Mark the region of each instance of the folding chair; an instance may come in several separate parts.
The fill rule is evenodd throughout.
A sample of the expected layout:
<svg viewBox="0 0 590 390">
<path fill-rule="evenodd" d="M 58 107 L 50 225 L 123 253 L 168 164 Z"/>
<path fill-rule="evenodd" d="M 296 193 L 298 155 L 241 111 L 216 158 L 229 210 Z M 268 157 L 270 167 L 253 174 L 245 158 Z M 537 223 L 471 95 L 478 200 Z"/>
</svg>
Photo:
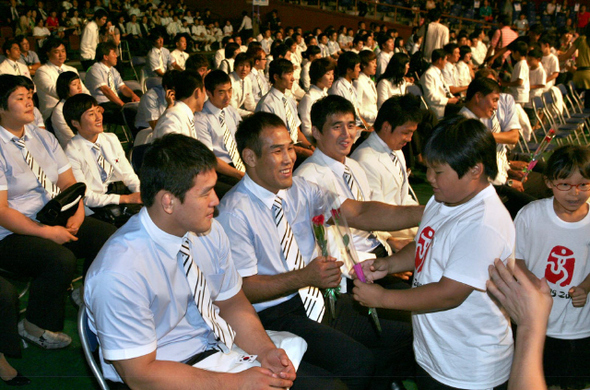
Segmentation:
<svg viewBox="0 0 590 390">
<path fill-rule="evenodd" d="M 129 47 L 128 42 L 124 40 L 121 40 L 120 44 L 119 42 L 120 61 L 125 64 L 129 64 L 133 72 L 136 81 L 139 81 L 139 78 L 137 72 L 135 68 L 134 63 Z"/>
<path fill-rule="evenodd" d="M 99 385 L 101 390 L 108 390 L 110 389 L 103 375 L 99 364 L 94 354 L 97 350 L 98 346 L 98 341 L 96 335 L 90 331 L 88 324 L 88 317 L 86 311 L 86 307 L 84 304 L 79 307 L 77 326 L 78 326 L 78 332 L 84 354 L 86 361 L 90 368 Z"/>
<path fill-rule="evenodd" d="M 582 132 L 583 136 L 583 128 L 585 124 L 585 120 L 582 118 L 567 118 L 563 115 L 563 111 L 558 108 L 554 97 L 550 90 L 542 94 L 542 97 L 546 107 L 547 112 L 551 114 L 549 120 L 554 122 L 553 123 L 558 126 L 553 126 L 560 129 L 572 130 L 578 142 L 580 143 L 580 138 L 577 132 Z"/>
<path fill-rule="evenodd" d="M 556 134 L 555 137 L 556 143 L 560 143 L 562 139 L 570 137 L 572 133 L 577 127 L 576 125 L 571 128 L 564 126 L 559 126 L 552 120 L 551 115 L 546 109 L 546 107 L 542 98 L 538 96 L 533 98 L 532 104 L 535 116 L 538 122 L 541 126 L 541 130 L 534 131 L 531 133 L 536 143 L 532 144 L 529 143 L 529 148 L 535 151 L 539 144 L 538 138 L 542 138 L 545 137 L 550 129 L 554 129 Z M 539 115 L 539 112 L 543 113 L 543 116 Z"/>
</svg>

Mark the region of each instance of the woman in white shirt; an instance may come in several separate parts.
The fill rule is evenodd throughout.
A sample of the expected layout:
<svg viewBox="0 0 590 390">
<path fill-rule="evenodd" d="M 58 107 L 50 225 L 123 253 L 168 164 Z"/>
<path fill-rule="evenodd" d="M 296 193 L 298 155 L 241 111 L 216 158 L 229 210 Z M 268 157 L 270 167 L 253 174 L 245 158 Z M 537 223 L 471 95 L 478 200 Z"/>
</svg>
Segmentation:
<svg viewBox="0 0 590 390">
<path fill-rule="evenodd" d="M 403 53 L 395 53 L 392 57 L 385 71 L 378 80 L 377 89 L 377 93 L 378 97 L 377 101 L 378 109 L 388 99 L 393 96 L 404 95 L 407 93 L 407 88 L 408 82 L 405 77 L 409 69 L 410 63 L 410 59 L 408 55 Z"/>
<path fill-rule="evenodd" d="M 316 45 L 308 45 L 307 50 L 301 54 L 304 59 L 302 65 L 301 76 L 300 83 L 302 88 L 307 92 L 309 91 L 311 85 L 309 72 L 311 63 L 316 59 L 322 58 L 321 55 L 321 49 Z"/>
<path fill-rule="evenodd" d="M 323 97 L 327 96 L 327 90 L 332 86 L 334 79 L 334 71 L 336 64 L 330 58 L 319 58 L 310 63 L 309 74 L 311 85 L 310 89 L 305 95 L 299 104 L 298 109 L 299 116 L 301 120 L 301 130 L 308 140 L 313 144 L 312 127 L 310 115 L 312 106 L 315 102 Z"/>
<path fill-rule="evenodd" d="M 51 125 L 52 129 L 62 148 L 65 149 L 66 145 L 75 135 L 71 128 L 68 125 L 65 120 L 63 112 L 63 105 L 68 98 L 77 94 L 82 93 L 82 88 L 79 75 L 71 71 L 67 71 L 60 74 L 56 82 L 56 91 L 60 100 L 53 110 L 50 117 Z"/>
<path fill-rule="evenodd" d="M 359 106 L 359 111 L 361 116 L 369 125 L 373 125 L 377 116 L 377 93 L 375 84 L 371 78 L 376 74 L 377 60 L 374 51 L 364 50 L 359 53 L 361 69 L 358 79 L 354 80 L 353 84 L 356 90 Z"/>
<path fill-rule="evenodd" d="M 471 61 L 472 54 L 470 46 L 465 45 L 460 47 L 460 60 L 456 64 L 457 72 L 457 76 L 458 86 L 468 86 L 474 78 L 474 72 Z"/>
<path fill-rule="evenodd" d="M 396 37 L 394 41 L 394 53 L 401 53 L 408 54 L 406 49 L 403 37 Z"/>
</svg>

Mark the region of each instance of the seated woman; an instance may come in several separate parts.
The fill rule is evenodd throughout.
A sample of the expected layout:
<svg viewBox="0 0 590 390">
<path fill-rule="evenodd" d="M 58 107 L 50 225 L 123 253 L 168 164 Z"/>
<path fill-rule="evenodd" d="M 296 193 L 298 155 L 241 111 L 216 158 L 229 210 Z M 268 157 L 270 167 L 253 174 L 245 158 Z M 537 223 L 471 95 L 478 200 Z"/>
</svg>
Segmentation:
<svg viewBox="0 0 590 390">
<path fill-rule="evenodd" d="M 378 94 L 377 104 L 379 109 L 384 102 L 393 96 L 405 95 L 407 86 L 409 84 L 406 78 L 406 75 L 409 69 L 410 59 L 408 55 L 403 53 L 395 53 L 392 57 L 384 73 L 380 77 L 377 83 L 377 96 Z"/>
<path fill-rule="evenodd" d="M 63 108 L 65 102 L 68 98 L 77 94 L 82 93 L 81 81 L 79 75 L 74 72 L 67 71 L 60 74 L 56 83 L 56 91 L 60 100 L 53 110 L 51 116 L 51 123 L 55 134 L 62 148 L 64 149 L 68 143 L 75 135 L 71 128 L 67 124 L 64 117 Z"/>
<path fill-rule="evenodd" d="M 311 109 L 314 103 L 327 95 L 327 91 L 332 85 L 334 81 L 334 72 L 336 65 L 334 61 L 328 58 L 321 58 L 313 61 L 310 66 L 309 73 L 311 87 L 301 101 L 298 107 L 298 111 L 301 122 L 301 130 L 307 139 L 313 144 L 316 143 L 312 136 Z"/>
<path fill-rule="evenodd" d="M 140 189 L 140 182 L 127 158 L 119 140 L 114 133 L 103 133 L 102 118 L 102 109 L 91 95 L 83 94 L 78 94 L 66 100 L 63 110 L 66 122 L 76 134 L 68 144 L 65 150 L 66 154 L 70 161 L 75 178 L 87 185 L 87 189 L 84 201 L 88 215 L 96 213 L 96 218 L 121 226 L 132 215 L 139 211 L 141 202 Z M 115 206 L 133 204 L 135 207 L 117 207 Z"/>
<path fill-rule="evenodd" d="M 28 88 L 27 83 L 22 76 L 0 75 L 0 192 L 0 268 L 21 276 L 31 277 L 31 283 L 26 318 L 17 324 L 20 336 L 47 349 L 62 348 L 70 344 L 71 338 L 62 332 L 64 320 L 65 304 L 64 295 L 72 280 L 78 258 L 85 258 L 84 273 L 104 243 L 115 230 L 113 226 L 85 216 L 81 201 L 76 213 L 69 218 L 64 226 L 49 226 L 37 222 L 36 216 L 46 203 L 61 191 L 76 183 L 72 170 L 66 156 L 53 135 L 30 124 L 34 119 L 32 92 Z"/>
</svg>

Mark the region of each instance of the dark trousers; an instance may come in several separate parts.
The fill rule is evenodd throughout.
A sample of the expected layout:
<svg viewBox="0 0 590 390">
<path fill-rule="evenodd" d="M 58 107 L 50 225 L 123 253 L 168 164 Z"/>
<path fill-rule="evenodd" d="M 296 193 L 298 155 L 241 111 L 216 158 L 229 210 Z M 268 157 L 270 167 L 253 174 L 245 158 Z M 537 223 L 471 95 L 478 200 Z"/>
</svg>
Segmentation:
<svg viewBox="0 0 590 390">
<path fill-rule="evenodd" d="M 82 60 L 80 61 L 84 72 L 86 72 L 95 62 L 95 60 L 93 59 L 91 60 Z"/>
<path fill-rule="evenodd" d="M 107 102 L 99 104 L 104 110 L 103 115 L 103 119 L 105 123 L 122 125 L 123 126 L 127 124 L 134 138 L 138 131 L 135 126 L 135 118 L 137 114 L 137 106 L 129 105 L 129 107 L 124 110 L 117 104 L 113 102 Z"/>
<path fill-rule="evenodd" d="M 590 381 L 590 337 L 579 339 L 569 340 L 546 337 L 544 352 L 544 369 L 548 385 L 558 385 L 562 388 L 575 388 L 580 389 L 585 387 Z"/>
<path fill-rule="evenodd" d="M 9 282 L 1 277 L 0 278 L 0 353 L 16 357 L 21 357 L 20 344 L 20 339 L 17 331 L 18 311 L 18 296 L 15 287 Z"/>
<path fill-rule="evenodd" d="M 416 384 L 419 390 L 458 390 L 460 389 L 449 386 L 443 384 L 437 381 L 428 374 L 425 370 L 418 366 L 418 373 L 416 377 Z M 494 390 L 507 390 L 507 382 L 503 384 L 495 387 L 494 386 Z"/>
<path fill-rule="evenodd" d="M 0 241 L 0 267 L 15 274 L 32 278 L 26 315 L 28 321 L 44 329 L 52 331 L 61 331 L 63 327 L 65 311 L 65 293 L 72 280 L 76 268 L 77 258 L 84 258 L 84 274 L 88 268 L 105 241 L 116 231 L 115 226 L 87 217 L 81 225 L 77 235 L 78 241 L 60 245 L 50 240 L 39 237 L 14 234 L 9 235 Z"/>
</svg>

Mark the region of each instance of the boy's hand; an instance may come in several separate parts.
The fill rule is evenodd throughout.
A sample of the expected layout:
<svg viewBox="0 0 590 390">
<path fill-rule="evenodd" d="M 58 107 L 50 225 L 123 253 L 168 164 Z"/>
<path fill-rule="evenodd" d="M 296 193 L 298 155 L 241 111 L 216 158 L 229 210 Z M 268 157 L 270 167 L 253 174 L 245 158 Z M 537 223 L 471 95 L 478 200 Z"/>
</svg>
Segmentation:
<svg viewBox="0 0 590 390">
<path fill-rule="evenodd" d="M 587 300 L 588 293 L 584 288 L 577 286 L 576 287 L 572 287 L 569 291 L 569 295 L 571 296 L 573 306 L 576 307 L 582 307 L 586 304 Z"/>
<path fill-rule="evenodd" d="M 387 260 L 383 258 L 378 258 L 376 259 L 370 259 L 362 262 L 361 266 L 367 282 L 372 282 L 384 278 L 388 273 L 388 267 Z M 353 267 L 350 271 L 351 275 L 358 279 Z"/>
<path fill-rule="evenodd" d="M 354 282 L 355 287 L 352 289 L 354 299 L 358 301 L 362 305 L 368 307 L 372 307 L 376 308 L 382 306 L 380 302 L 384 292 L 384 288 L 380 286 L 375 284 L 363 283 L 359 279 L 355 279 Z"/>
</svg>

